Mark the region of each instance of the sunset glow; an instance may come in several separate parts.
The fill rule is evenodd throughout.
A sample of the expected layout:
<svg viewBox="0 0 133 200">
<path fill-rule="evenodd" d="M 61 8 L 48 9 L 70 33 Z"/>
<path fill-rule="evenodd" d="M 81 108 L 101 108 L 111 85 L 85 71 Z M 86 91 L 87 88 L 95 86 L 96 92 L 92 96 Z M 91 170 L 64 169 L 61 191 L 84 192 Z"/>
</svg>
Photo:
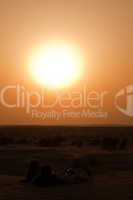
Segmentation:
<svg viewBox="0 0 133 200">
<path fill-rule="evenodd" d="M 83 63 L 81 59 L 81 55 L 75 50 L 71 47 L 67 45 L 61 45 L 55 44 L 57 45 L 46 46 L 48 47 L 38 49 L 33 53 L 30 59 L 30 73 L 31 73 L 34 80 L 44 86 L 51 88 L 62 88 L 68 86 L 72 84 L 79 79 L 82 73 L 81 67 L 82 69 L 83 67 Z"/>
</svg>

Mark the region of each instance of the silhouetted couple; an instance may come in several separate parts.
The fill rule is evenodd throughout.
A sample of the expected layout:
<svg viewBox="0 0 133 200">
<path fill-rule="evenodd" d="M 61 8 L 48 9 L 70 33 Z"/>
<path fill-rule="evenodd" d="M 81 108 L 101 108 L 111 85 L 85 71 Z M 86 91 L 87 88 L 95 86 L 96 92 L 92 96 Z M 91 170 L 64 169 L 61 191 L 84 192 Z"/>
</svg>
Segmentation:
<svg viewBox="0 0 133 200">
<path fill-rule="evenodd" d="M 26 178 L 26 182 L 34 184 L 40 186 L 53 186 L 61 184 L 65 184 L 64 183 L 63 179 L 62 179 L 54 174 L 52 171 L 52 168 L 48 165 L 40 167 L 40 165 L 38 161 L 32 161 L 30 164 Z"/>
<path fill-rule="evenodd" d="M 54 172 L 53 174 L 52 168 L 48 165 L 44 166 L 40 166 L 39 162 L 37 161 L 32 161 L 29 166 L 28 171 L 26 176 L 26 180 L 23 182 L 31 183 L 38 186 L 52 186 L 68 184 L 74 184 L 88 181 L 89 179 L 90 181 L 93 176 L 92 175 L 91 169 L 90 171 L 89 168 L 86 172 L 86 170 L 69 168 L 65 170 L 64 174 L 61 176 L 57 176 Z"/>
</svg>

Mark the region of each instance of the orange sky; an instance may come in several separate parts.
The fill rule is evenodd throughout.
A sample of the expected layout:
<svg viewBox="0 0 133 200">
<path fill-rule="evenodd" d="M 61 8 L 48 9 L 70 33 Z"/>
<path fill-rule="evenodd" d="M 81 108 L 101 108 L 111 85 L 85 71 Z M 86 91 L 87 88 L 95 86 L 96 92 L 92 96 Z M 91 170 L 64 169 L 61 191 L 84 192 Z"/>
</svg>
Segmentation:
<svg viewBox="0 0 133 200">
<path fill-rule="evenodd" d="M 0 92 L 5 85 L 19 84 L 24 85 L 27 90 L 35 90 L 40 91 L 39 86 L 31 80 L 28 70 L 27 62 L 30 52 L 39 45 L 52 40 L 60 40 L 66 43 L 75 44 L 79 46 L 85 55 L 86 59 L 86 75 L 83 80 L 81 80 L 80 86 L 86 85 L 89 91 L 94 90 L 98 92 L 107 91 L 110 93 L 105 100 L 104 110 L 108 112 L 109 115 L 107 119 L 83 119 L 70 119 L 50 120 L 32 119 L 31 115 L 26 114 L 24 109 L 7 109 L 0 103 L 0 109 L 1 117 L 0 124 L 79 124 L 124 124 L 133 125 L 133 117 L 124 114 L 114 106 L 114 97 L 121 89 L 133 84 L 133 11 L 133 0 L 73 0 L 25 0 L 21 1 L 17 0 L 0 0 Z M 8 101 L 9 100 L 15 101 L 15 94 L 10 93 Z M 78 91 L 78 83 L 74 88 L 74 90 Z M 58 107 L 56 109 L 62 111 L 62 109 Z M 125 98 L 123 102 L 127 99 Z"/>
</svg>

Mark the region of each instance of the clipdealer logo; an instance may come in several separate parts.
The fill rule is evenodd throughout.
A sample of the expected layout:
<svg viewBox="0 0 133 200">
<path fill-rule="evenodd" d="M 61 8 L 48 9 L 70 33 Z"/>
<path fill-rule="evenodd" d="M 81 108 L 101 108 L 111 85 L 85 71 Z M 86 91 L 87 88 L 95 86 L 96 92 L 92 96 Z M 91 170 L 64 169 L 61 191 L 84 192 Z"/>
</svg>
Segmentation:
<svg viewBox="0 0 133 200">
<path fill-rule="evenodd" d="M 82 109 L 89 109 L 97 113 L 97 111 L 102 112 L 104 108 L 105 99 L 108 94 L 108 91 L 104 91 L 100 92 L 96 91 L 92 91 L 90 90 L 85 86 L 79 91 L 80 90 L 66 91 L 62 91 L 58 92 L 56 91 L 52 91 L 52 101 L 49 101 L 49 92 L 43 90 L 39 92 L 37 91 L 27 91 L 26 88 L 20 85 L 10 85 L 5 87 L 0 90 L 0 104 L 6 108 L 13 109 L 18 108 L 16 109 L 20 109 L 20 108 L 25 110 L 27 114 L 29 114 L 35 109 L 45 109 L 44 111 L 48 109 L 52 110 L 53 109 L 58 108 L 71 110 L 71 109 L 75 110 Z M 14 102 L 10 102 L 10 96 L 14 95 Z"/>
<path fill-rule="evenodd" d="M 50 109 L 50 110 L 54 108 L 58 105 L 60 108 L 67 109 L 80 109 L 84 108 L 88 109 L 88 108 L 95 112 L 98 111 L 103 111 L 103 112 L 106 99 L 106 97 L 111 93 L 108 91 L 104 91 L 100 92 L 96 91 L 90 91 L 85 85 L 82 89 L 82 91 L 74 91 L 66 93 L 62 93 L 55 92 L 55 97 L 52 102 L 48 104 L 46 91 L 42 90 L 41 95 L 39 92 L 35 91 L 27 91 L 26 88 L 20 85 L 9 85 L 0 89 L 0 105 L 10 109 L 18 108 L 22 108 L 25 109 L 26 113 L 29 114 L 33 111 L 35 111 L 34 109 L 40 108 L 45 109 Z M 124 115 L 129 117 L 133 117 L 133 85 L 128 85 L 128 86 L 120 90 L 114 97 L 114 102 L 113 104 L 118 111 Z M 15 98 L 14 103 L 10 103 L 10 95 L 15 92 Z M 122 106 L 118 100 L 122 98 L 123 98 L 126 106 Z M 32 100 L 33 98 L 36 99 L 34 102 Z"/>
<path fill-rule="evenodd" d="M 118 110 L 125 115 L 129 117 L 133 117 L 133 85 L 130 85 L 122 89 L 116 94 L 115 99 L 115 105 Z M 118 102 L 118 100 L 122 97 L 124 97 L 126 102 L 126 104 L 125 108 L 121 106 Z"/>
</svg>

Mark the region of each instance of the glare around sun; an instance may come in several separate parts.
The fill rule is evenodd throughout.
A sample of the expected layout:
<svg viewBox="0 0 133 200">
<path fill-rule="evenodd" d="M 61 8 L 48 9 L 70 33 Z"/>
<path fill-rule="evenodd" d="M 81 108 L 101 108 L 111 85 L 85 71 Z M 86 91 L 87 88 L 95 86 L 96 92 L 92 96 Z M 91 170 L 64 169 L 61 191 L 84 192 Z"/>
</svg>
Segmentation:
<svg viewBox="0 0 133 200">
<path fill-rule="evenodd" d="M 45 47 L 42 47 L 33 51 L 29 62 L 30 70 L 33 80 L 37 82 L 43 86 L 45 86 L 49 88 L 61 88 L 69 86 L 79 79 L 82 73 L 82 67 L 83 63 L 82 61 L 80 52 L 77 49 L 67 45 L 60 45 L 56 44 Z"/>
</svg>

